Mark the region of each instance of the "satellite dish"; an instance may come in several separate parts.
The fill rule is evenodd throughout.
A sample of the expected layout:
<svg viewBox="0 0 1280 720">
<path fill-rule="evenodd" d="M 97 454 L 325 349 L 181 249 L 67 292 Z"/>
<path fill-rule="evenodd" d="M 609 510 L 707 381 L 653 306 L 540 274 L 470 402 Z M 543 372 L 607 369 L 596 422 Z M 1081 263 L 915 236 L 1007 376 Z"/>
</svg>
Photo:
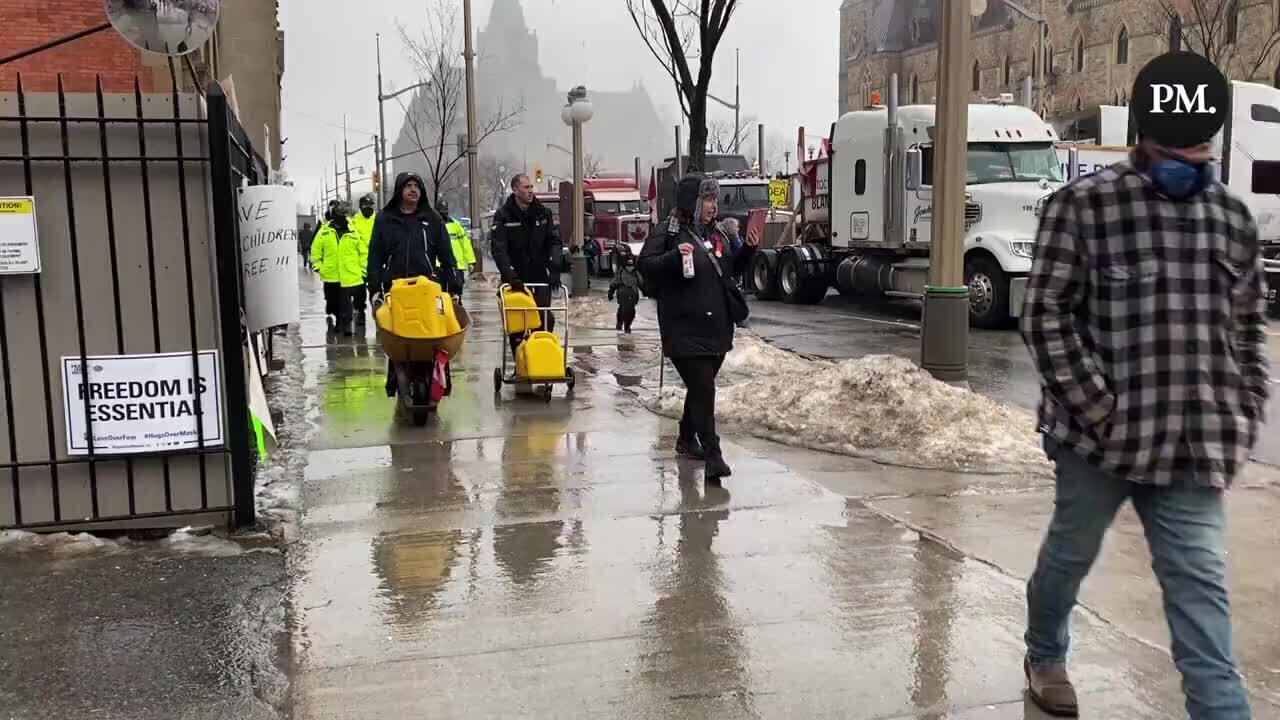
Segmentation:
<svg viewBox="0 0 1280 720">
<path fill-rule="evenodd" d="M 112 26 L 127 42 L 141 50 L 169 56 L 181 56 L 196 51 L 207 43 L 218 21 L 222 0 L 105 0 L 106 14 Z"/>
<path fill-rule="evenodd" d="M 985 14 L 988 6 L 988 0 L 970 0 L 970 12 L 973 17 L 980 17 Z"/>
</svg>

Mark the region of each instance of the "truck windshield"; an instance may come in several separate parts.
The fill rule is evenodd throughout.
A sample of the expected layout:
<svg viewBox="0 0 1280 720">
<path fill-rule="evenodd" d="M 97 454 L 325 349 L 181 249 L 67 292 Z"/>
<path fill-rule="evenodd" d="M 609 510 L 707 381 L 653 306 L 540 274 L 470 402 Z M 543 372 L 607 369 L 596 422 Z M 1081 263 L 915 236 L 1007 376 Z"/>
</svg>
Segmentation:
<svg viewBox="0 0 1280 720">
<path fill-rule="evenodd" d="M 727 207 L 734 208 L 745 208 L 768 207 L 770 203 L 768 184 L 752 184 L 750 185 L 721 185 L 721 208 Z"/>
<path fill-rule="evenodd" d="M 967 170 L 967 184 L 975 184 L 1045 180 L 1053 182 L 1062 182 L 1062 171 L 1055 151 L 1051 143 L 970 143 L 968 147 Z"/>
<path fill-rule="evenodd" d="M 595 201 L 594 206 L 597 214 L 621 215 L 624 214 L 643 214 L 647 212 L 641 200 L 628 200 L 626 201 Z"/>
</svg>

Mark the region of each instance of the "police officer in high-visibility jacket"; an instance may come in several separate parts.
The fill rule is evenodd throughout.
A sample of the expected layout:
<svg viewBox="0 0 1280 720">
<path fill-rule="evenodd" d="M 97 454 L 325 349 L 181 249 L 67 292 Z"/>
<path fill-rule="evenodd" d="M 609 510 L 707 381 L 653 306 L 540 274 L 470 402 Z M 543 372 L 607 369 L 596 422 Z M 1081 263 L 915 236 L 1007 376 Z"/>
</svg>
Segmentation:
<svg viewBox="0 0 1280 720">
<path fill-rule="evenodd" d="M 351 219 L 344 213 L 335 213 L 335 220 L 331 223 L 337 242 L 337 267 L 338 283 L 341 289 L 338 307 L 337 327 L 345 337 L 353 335 L 353 314 L 356 309 L 355 298 L 360 297 L 359 307 L 362 314 L 363 307 L 366 266 L 365 260 L 366 254 L 364 239 L 351 223 Z M 342 209 L 349 210 L 349 206 L 343 204 Z M 357 315 L 362 325 L 363 317 Z"/>
<path fill-rule="evenodd" d="M 376 218 L 376 200 L 374 194 L 367 194 L 361 198 L 359 205 L 359 212 L 351 216 L 349 223 L 352 229 L 360 237 L 360 264 L 362 268 L 366 268 L 368 263 L 368 250 L 371 239 Z M 367 293 L 363 284 L 360 288 L 354 289 L 352 297 L 354 318 L 357 325 L 363 325 L 366 321 L 366 299 Z"/>
<path fill-rule="evenodd" d="M 338 238 L 333 225 L 334 218 L 339 215 L 339 203 L 332 202 L 326 216 L 326 221 L 315 234 L 310 250 L 310 261 L 324 285 L 325 313 L 328 321 L 335 326 L 338 320 L 342 293 L 338 269 Z"/>
<path fill-rule="evenodd" d="M 460 290 L 465 276 L 475 264 L 476 260 L 469 235 L 460 223 L 450 217 L 448 203 L 441 199 L 438 203 L 437 208 L 444 220 L 446 230 L 450 238 L 453 253 L 457 266 Z"/>
</svg>

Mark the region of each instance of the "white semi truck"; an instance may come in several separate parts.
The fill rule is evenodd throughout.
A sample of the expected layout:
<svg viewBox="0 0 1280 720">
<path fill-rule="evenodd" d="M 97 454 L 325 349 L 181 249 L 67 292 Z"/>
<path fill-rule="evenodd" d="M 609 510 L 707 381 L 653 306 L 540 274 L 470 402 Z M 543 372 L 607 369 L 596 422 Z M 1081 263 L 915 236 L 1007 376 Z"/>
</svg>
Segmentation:
<svg viewBox="0 0 1280 720">
<path fill-rule="evenodd" d="M 932 175 L 935 141 L 935 105 L 897 105 L 895 92 L 891 90 L 888 104 L 846 113 L 832 125 L 828 155 L 805 163 L 796 229 L 797 244 L 757 252 L 748 280 L 759 298 L 806 304 L 819 303 L 833 286 L 846 296 L 922 298 L 927 280 L 932 232 Z M 970 287 L 971 322 L 982 327 L 1003 327 L 1019 314 L 1029 271 L 1039 212 L 1046 198 L 1065 181 L 1055 148 L 1058 138 L 1055 129 L 1029 108 L 1013 104 L 1010 94 L 994 102 L 969 105 L 964 254 L 965 283 Z"/>
</svg>

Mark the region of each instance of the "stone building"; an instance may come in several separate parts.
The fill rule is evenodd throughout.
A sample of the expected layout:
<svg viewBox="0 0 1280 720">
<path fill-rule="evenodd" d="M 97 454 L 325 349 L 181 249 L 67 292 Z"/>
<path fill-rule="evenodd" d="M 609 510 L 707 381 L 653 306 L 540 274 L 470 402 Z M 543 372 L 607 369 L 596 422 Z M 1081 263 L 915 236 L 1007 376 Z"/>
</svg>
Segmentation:
<svg viewBox="0 0 1280 720">
<path fill-rule="evenodd" d="M 531 172 L 540 167 L 547 177 L 572 177 L 570 156 L 565 151 L 571 144 L 571 131 L 560 118 L 568 90 L 578 84 L 579 77 L 553 78 L 545 76 L 539 61 L 539 38 L 528 21 L 521 0 L 494 0 L 487 23 L 477 32 L 477 113 L 482 120 L 493 117 L 499 108 L 523 107 L 514 130 L 490 134 L 480 146 L 481 157 L 491 157 L 504 165 L 509 176 L 515 169 Z M 626 89 L 614 90 L 587 86 L 595 117 L 584 128 L 584 148 L 608 171 L 630 171 L 637 156 L 646 169 L 670 152 L 674 141 L 668 140 L 671 123 L 660 116 L 647 90 L 638 83 Z M 415 152 L 419 144 L 407 122 L 394 142 L 391 157 L 401 157 L 394 164 L 395 171 L 412 170 L 423 173 L 427 164 Z M 465 131 L 465 125 L 461 124 L 449 137 Z M 411 102 L 422 103 L 421 90 Z M 458 179 L 466 175 L 463 166 Z"/>
<path fill-rule="evenodd" d="M 1274 83 L 1280 54 L 1280 0 L 986 0 L 985 11 L 973 19 L 968 66 L 973 100 L 1011 93 L 1020 101 L 1024 77 L 1039 77 L 1037 58 L 1038 33 L 1045 33 L 1044 83 L 1036 83 L 1033 96 L 1043 117 L 1061 121 L 1087 112 L 1098 105 L 1127 104 L 1135 73 L 1150 59 L 1172 48 L 1204 52 L 1200 29 L 1190 18 L 1218 15 L 1215 35 L 1222 50 L 1213 53 L 1220 68 L 1231 78 Z M 900 101 L 928 103 L 936 97 L 940 1 L 936 0 L 845 0 L 841 7 L 839 101 L 841 113 L 865 106 L 873 91 L 884 96 L 891 74 L 898 74 Z M 1177 8 L 1176 17 L 1166 10 Z"/>
</svg>

